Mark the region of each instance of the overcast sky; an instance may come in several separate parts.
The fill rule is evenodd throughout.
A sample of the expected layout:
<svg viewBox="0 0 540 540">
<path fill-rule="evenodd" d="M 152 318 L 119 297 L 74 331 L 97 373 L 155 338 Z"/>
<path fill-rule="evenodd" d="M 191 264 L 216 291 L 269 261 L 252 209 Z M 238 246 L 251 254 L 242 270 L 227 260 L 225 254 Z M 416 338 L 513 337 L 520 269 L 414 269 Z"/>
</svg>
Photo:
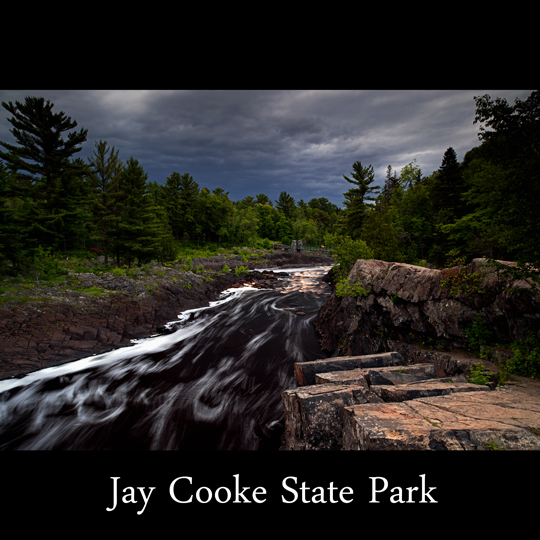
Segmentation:
<svg viewBox="0 0 540 540">
<path fill-rule="evenodd" d="M 23 101 L 26 96 L 43 97 L 54 104 L 53 112 L 63 112 L 78 123 L 77 129 L 88 128 L 88 137 L 79 154 L 85 161 L 94 151 L 96 142 L 104 140 L 119 150 L 119 156 L 125 162 L 131 155 L 138 160 L 153 182 L 163 183 L 172 172 L 189 173 L 201 188 L 223 187 L 233 201 L 265 192 L 274 202 L 284 190 L 297 201 L 324 197 L 341 207 L 344 193 L 351 187 L 342 176 L 350 176 L 355 160 L 374 167 L 376 184 L 383 186 L 388 164 L 398 171 L 415 159 L 425 177 L 440 167 L 444 153 L 449 147 L 453 147 L 460 162 L 467 151 L 481 143 L 478 138 L 479 124 L 473 124 L 475 113 L 474 96 L 488 95 L 507 99 L 512 105 L 516 97 L 525 100 L 533 90 L 131 90 L 0 90 L 0 102 Z M 8 120 L 12 115 L 0 106 L 0 141 L 16 144 Z"/>
</svg>

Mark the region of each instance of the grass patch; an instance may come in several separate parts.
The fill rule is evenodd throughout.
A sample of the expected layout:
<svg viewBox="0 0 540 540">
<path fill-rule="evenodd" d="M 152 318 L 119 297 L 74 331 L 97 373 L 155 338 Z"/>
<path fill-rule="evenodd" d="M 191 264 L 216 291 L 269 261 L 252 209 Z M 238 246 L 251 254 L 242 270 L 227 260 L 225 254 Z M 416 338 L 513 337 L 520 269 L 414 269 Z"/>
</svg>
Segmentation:
<svg viewBox="0 0 540 540">
<path fill-rule="evenodd" d="M 50 302 L 52 298 L 46 297 L 32 297 L 28 296 L 10 295 L 5 296 L 0 296 L 0 305 L 10 302 L 24 303 L 31 302 Z"/>
<path fill-rule="evenodd" d="M 104 294 L 106 294 L 106 292 L 103 288 L 97 287 L 92 287 L 82 288 L 83 287 L 74 289 L 77 292 L 91 295 L 98 296 Z"/>
</svg>

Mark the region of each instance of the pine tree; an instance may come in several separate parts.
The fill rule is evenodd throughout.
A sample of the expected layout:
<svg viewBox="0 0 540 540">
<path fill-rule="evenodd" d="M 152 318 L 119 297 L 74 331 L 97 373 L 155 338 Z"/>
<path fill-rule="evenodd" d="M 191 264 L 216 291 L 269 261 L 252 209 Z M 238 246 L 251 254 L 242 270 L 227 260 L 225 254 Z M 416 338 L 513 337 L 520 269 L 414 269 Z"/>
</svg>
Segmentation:
<svg viewBox="0 0 540 540">
<path fill-rule="evenodd" d="M 280 195 L 276 203 L 276 208 L 284 214 L 286 218 L 290 220 L 293 219 L 296 208 L 295 199 L 288 193 L 284 191 L 280 193 Z"/>
<path fill-rule="evenodd" d="M 432 191 L 433 206 L 435 213 L 444 214 L 443 222 L 448 223 L 460 218 L 466 213 L 466 206 L 462 199 L 465 189 L 462 175 L 455 151 L 451 146 L 446 151 L 443 157 L 442 163 L 434 180 Z"/>
<path fill-rule="evenodd" d="M 399 181 L 397 177 L 397 172 L 392 169 L 391 165 L 388 165 L 386 177 L 384 186 L 381 193 L 383 195 L 385 204 L 389 204 L 391 202 L 392 195 L 395 190 L 399 185 Z"/>
<path fill-rule="evenodd" d="M 179 195 L 178 209 L 183 218 L 180 230 L 180 235 L 192 239 L 196 233 L 198 219 L 199 219 L 196 213 L 196 203 L 199 196 L 199 185 L 194 180 L 192 176 L 185 172 L 181 177 L 179 183 Z"/>
<path fill-rule="evenodd" d="M 118 202 L 118 182 L 123 165 L 118 156 L 119 151 L 107 146 L 107 141 L 100 141 L 96 145 L 96 149 L 92 156 L 88 158 L 91 169 L 89 180 L 91 190 L 89 200 L 92 211 L 92 218 L 94 229 L 91 238 L 99 243 L 104 252 L 105 261 L 107 265 L 109 253 L 111 249 L 117 223 L 119 219 L 118 210 L 116 206 Z"/>
<path fill-rule="evenodd" d="M 66 217 L 76 209 L 57 206 L 63 200 L 60 194 L 75 178 L 84 176 L 85 172 L 80 160 L 71 161 L 72 156 L 81 150 L 81 145 L 86 139 L 88 130 L 82 129 L 78 132 L 72 131 L 68 134 L 67 141 L 62 138 L 62 134 L 75 128 L 78 124 L 62 112 L 54 114 L 52 110 L 54 105 L 42 98 L 26 97 L 24 103 L 2 102 L 2 106 L 14 116 L 7 120 L 13 125 L 11 132 L 20 146 L 16 146 L 5 142 L 0 143 L 8 152 L 0 152 L 0 156 L 12 174 L 11 192 L 27 202 L 27 221 L 21 224 L 26 243 L 56 248 L 62 244 L 66 246 L 64 230 Z"/>
<path fill-rule="evenodd" d="M 120 190 L 125 195 L 120 205 L 119 236 L 118 240 L 120 252 L 126 257 L 128 266 L 136 259 L 141 263 L 159 255 L 160 249 L 161 233 L 159 231 L 161 226 L 155 214 L 155 208 L 150 197 L 147 192 L 147 185 L 148 175 L 136 159 L 130 156 L 120 177 Z"/>
<path fill-rule="evenodd" d="M 170 176 L 166 178 L 166 182 L 164 187 L 165 199 L 165 207 L 167 212 L 168 220 L 178 242 L 180 238 L 180 232 L 183 226 L 184 220 L 184 215 L 183 210 L 180 204 L 181 194 L 181 186 L 182 176 L 177 172 L 173 172 Z"/>
<path fill-rule="evenodd" d="M 346 208 L 342 215 L 343 233 L 354 239 L 360 237 L 367 206 L 367 201 L 376 199 L 370 195 L 381 188 L 369 185 L 374 182 L 374 171 L 372 166 L 363 167 L 360 161 L 356 161 L 353 166 L 352 180 L 343 174 L 343 176 L 348 182 L 357 186 L 344 193 L 345 199 L 344 204 Z"/>
</svg>

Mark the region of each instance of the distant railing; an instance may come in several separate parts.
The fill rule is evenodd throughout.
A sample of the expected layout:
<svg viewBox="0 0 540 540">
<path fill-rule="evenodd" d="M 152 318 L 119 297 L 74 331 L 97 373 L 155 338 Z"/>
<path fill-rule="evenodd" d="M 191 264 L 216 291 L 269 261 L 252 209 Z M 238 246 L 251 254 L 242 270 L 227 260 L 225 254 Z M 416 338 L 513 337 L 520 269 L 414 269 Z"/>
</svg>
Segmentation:
<svg viewBox="0 0 540 540">
<path fill-rule="evenodd" d="M 289 251 L 289 250 L 298 252 L 305 251 L 317 252 L 322 253 L 324 252 L 329 253 L 333 251 L 333 248 L 322 246 L 315 246 L 305 245 L 300 241 L 293 240 L 292 245 L 280 244 L 276 243 L 272 245 L 274 250 Z"/>
</svg>

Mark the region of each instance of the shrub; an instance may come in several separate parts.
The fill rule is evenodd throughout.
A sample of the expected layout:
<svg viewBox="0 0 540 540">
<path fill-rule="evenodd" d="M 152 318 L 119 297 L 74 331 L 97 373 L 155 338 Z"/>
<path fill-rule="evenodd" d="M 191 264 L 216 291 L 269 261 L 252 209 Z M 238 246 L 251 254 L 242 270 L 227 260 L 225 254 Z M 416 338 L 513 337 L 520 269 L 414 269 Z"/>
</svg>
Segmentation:
<svg viewBox="0 0 540 540">
<path fill-rule="evenodd" d="M 469 346 L 474 350 L 479 351 L 481 347 L 490 344 L 494 338 L 493 334 L 486 326 L 480 314 L 476 312 L 470 327 L 464 331 L 468 338 Z"/>
<path fill-rule="evenodd" d="M 33 260 L 33 265 L 36 271 L 37 279 L 45 280 L 45 281 L 54 279 L 62 275 L 66 275 L 67 271 L 62 268 L 59 261 L 51 254 L 50 249 L 44 250 L 40 245 L 35 252 Z"/>
<path fill-rule="evenodd" d="M 484 277 L 482 273 L 476 272 L 466 272 L 465 269 L 459 268 L 453 268 L 451 269 L 446 269 L 441 271 L 441 281 L 440 283 L 441 289 L 448 288 L 450 296 L 454 298 L 460 296 L 469 296 L 477 294 L 483 294 L 486 292 L 480 285 Z"/>
<path fill-rule="evenodd" d="M 519 342 L 513 342 L 510 346 L 514 354 L 513 357 L 506 362 L 506 369 L 513 374 L 533 378 L 540 378 L 540 340 L 531 334 L 526 338 Z"/>
<path fill-rule="evenodd" d="M 363 240 L 353 240 L 348 236 L 342 236 L 334 234 L 327 234 L 324 238 L 325 245 L 333 248 L 333 254 L 338 266 L 334 266 L 334 272 L 338 280 L 342 280 L 347 277 L 350 271 L 358 259 L 373 259 L 373 252 Z"/>
<path fill-rule="evenodd" d="M 250 274 L 249 273 L 249 269 L 247 267 L 243 266 L 238 266 L 236 267 L 235 268 L 235 276 L 246 275 Z"/>
<path fill-rule="evenodd" d="M 362 286 L 360 282 L 351 283 L 348 278 L 344 278 L 336 284 L 336 295 L 339 297 L 347 296 L 360 297 L 366 297 L 369 293 Z"/>
<path fill-rule="evenodd" d="M 474 384 L 483 385 L 487 385 L 491 380 L 489 373 L 485 368 L 481 362 L 471 365 L 469 369 L 469 373 L 467 379 L 470 383 Z"/>
</svg>

